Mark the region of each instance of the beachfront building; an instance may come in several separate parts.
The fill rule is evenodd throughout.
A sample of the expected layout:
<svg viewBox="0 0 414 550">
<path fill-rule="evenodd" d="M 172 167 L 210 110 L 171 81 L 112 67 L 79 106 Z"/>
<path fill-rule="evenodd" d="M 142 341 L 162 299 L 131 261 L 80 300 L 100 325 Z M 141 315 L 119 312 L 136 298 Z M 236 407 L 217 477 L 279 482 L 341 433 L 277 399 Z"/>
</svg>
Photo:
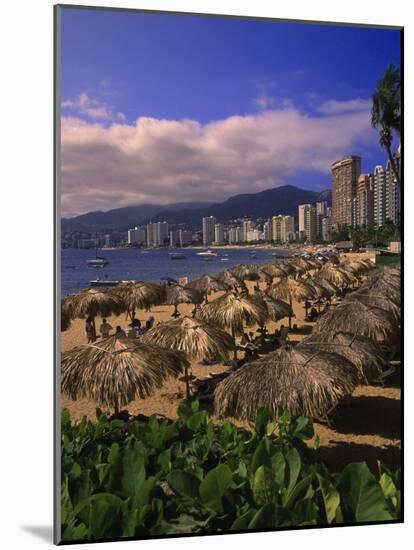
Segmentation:
<svg viewBox="0 0 414 550">
<path fill-rule="evenodd" d="M 223 244 L 224 242 L 224 225 L 222 224 L 215 224 L 215 238 L 214 240 L 215 244 Z"/>
<path fill-rule="evenodd" d="M 265 241 L 271 241 L 272 239 L 272 224 L 271 220 L 267 220 L 264 224 L 263 229 L 263 237 Z"/>
<path fill-rule="evenodd" d="M 178 229 L 178 234 L 179 246 L 182 247 L 191 245 L 193 241 L 193 235 L 191 231 L 180 229 L 179 231 Z"/>
<path fill-rule="evenodd" d="M 169 238 L 168 224 L 165 220 L 164 222 L 150 222 L 147 226 L 147 247 L 156 247 L 163 246 L 167 243 Z"/>
<path fill-rule="evenodd" d="M 178 247 L 180 246 L 179 237 L 179 231 L 177 230 L 171 230 L 169 236 L 170 240 L 169 245 L 171 247 Z"/>
<path fill-rule="evenodd" d="M 105 234 L 104 237 L 104 247 L 109 248 L 107 247 L 111 247 L 111 238 L 110 234 Z"/>
<path fill-rule="evenodd" d="M 299 229 L 299 234 L 304 233 L 305 231 L 305 210 L 311 206 L 311 204 L 303 204 L 298 206 Z"/>
<path fill-rule="evenodd" d="M 305 209 L 304 214 L 306 240 L 310 242 L 314 242 L 317 238 L 317 223 L 316 206 L 311 206 Z"/>
<path fill-rule="evenodd" d="M 242 225 L 242 242 L 247 242 L 248 240 L 248 235 L 249 231 L 253 231 L 255 228 L 255 223 L 251 220 L 243 220 Z"/>
<path fill-rule="evenodd" d="M 140 245 L 145 244 L 146 240 L 146 232 L 145 228 L 140 227 L 136 227 L 128 230 L 128 234 L 127 241 L 129 245 Z"/>
<path fill-rule="evenodd" d="M 273 216 L 272 219 L 272 241 L 277 242 L 281 242 L 281 228 L 282 220 L 283 216 L 279 215 L 277 216 Z"/>
<path fill-rule="evenodd" d="M 357 214 L 356 225 L 371 227 L 374 221 L 374 178 L 373 174 L 361 174 L 358 180 L 357 205 Z"/>
<path fill-rule="evenodd" d="M 260 231 L 257 229 L 252 229 L 247 232 L 246 239 L 247 242 L 255 242 L 260 240 Z"/>
<path fill-rule="evenodd" d="M 361 157 L 357 156 L 350 156 L 332 163 L 332 221 L 334 226 L 338 227 L 342 225 L 346 225 L 350 226 L 355 225 L 355 217 L 356 213 L 355 200 L 357 193 L 358 179 L 361 172 Z"/>
<path fill-rule="evenodd" d="M 386 218 L 386 174 L 384 168 L 380 165 L 376 165 L 374 172 L 374 226 L 378 228 L 384 225 Z"/>
<path fill-rule="evenodd" d="M 329 216 L 324 217 L 322 220 L 321 238 L 323 242 L 328 242 L 331 240 L 332 226 L 331 221 L 331 217 Z"/>
<path fill-rule="evenodd" d="M 287 216 L 283 216 L 283 217 L 281 225 L 281 241 L 285 243 L 286 242 L 290 242 L 294 240 L 295 238 L 295 228 L 294 217 L 292 216 Z"/>
<path fill-rule="evenodd" d="M 391 220 L 396 226 L 400 221 L 400 210 L 401 206 L 400 195 L 400 190 L 390 161 L 388 159 L 385 171 L 386 177 L 386 219 Z M 399 146 L 395 155 L 394 159 L 397 171 L 401 179 L 401 146 Z"/>
<path fill-rule="evenodd" d="M 202 222 L 203 241 L 203 245 L 207 246 L 213 243 L 215 239 L 215 232 L 216 218 L 212 216 L 207 217 L 203 217 Z"/>
<path fill-rule="evenodd" d="M 241 242 L 242 240 L 242 229 L 243 228 L 235 226 L 237 227 L 231 227 L 228 232 L 228 240 L 229 244 L 236 244 Z"/>
<path fill-rule="evenodd" d="M 317 238 L 322 238 L 322 223 L 324 218 L 326 218 L 327 214 L 327 201 L 321 201 L 316 203 L 316 223 L 317 227 L 316 228 Z"/>
</svg>

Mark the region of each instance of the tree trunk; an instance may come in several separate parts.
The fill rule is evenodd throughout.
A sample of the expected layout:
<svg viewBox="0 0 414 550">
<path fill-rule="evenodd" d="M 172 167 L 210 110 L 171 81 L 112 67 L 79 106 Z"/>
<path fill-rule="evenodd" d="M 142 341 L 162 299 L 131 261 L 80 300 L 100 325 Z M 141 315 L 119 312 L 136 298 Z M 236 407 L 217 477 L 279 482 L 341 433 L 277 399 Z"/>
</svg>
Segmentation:
<svg viewBox="0 0 414 550">
<path fill-rule="evenodd" d="M 189 401 L 191 396 L 190 389 L 189 379 L 188 368 L 189 367 L 185 366 L 185 375 L 186 381 L 185 379 L 186 389 L 186 397 L 187 401 Z"/>
<path fill-rule="evenodd" d="M 293 328 L 292 327 L 292 318 L 290 314 L 289 316 L 289 329 Z M 289 300 L 289 304 L 292 309 L 292 299 L 290 295 Z"/>
<path fill-rule="evenodd" d="M 399 189 L 401 189 L 401 185 L 400 176 L 396 168 L 395 160 L 393 156 L 391 151 L 391 147 L 389 143 L 386 143 L 385 146 L 391 165 L 395 178 L 396 178 Z"/>
<path fill-rule="evenodd" d="M 235 337 L 235 332 L 233 327 L 232 326 L 231 333 L 233 339 L 234 345 L 234 360 L 237 360 L 237 353 Z"/>
</svg>

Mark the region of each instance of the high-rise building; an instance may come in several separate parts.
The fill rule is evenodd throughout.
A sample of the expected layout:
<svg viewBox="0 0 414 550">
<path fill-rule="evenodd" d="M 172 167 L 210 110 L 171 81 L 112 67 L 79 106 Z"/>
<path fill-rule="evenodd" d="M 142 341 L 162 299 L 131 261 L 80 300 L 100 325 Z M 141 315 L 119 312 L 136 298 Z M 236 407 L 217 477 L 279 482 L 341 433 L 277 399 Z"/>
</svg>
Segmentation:
<svg viewBox="0 0 414 550">
<path fill-rule="evenodd" d="M 242 228 L 240 227 L 231 227 L 228 232 L 228 240 L 229 244 L 236 244 L 242 241 Z"/>
<path fill-rule="evenodd" d="M 331 218 L 330 216 L 326 216 L 326 217 L 322 219 L 322 232 L 321 237 L 323 242 L 329 242 L 331 239 L 332 228 L 331 223 Z"/>
<path fill-rule="evenodd" d="M 371 174 L 361 174 L 358 181 L 357 204 L 357 214 L 356 225 L 369 227 L 373 225 L 374 219 L 374 176 Z"/>
<path fill-rule="evenodd" d="M 272 219 L 272 241 L 278 242 L 282 242 L 281 233 L 281 228 L 283 216 L 281 215 L 277 215 L 279 216 L 273 216 Z"/>
<path fill-rule="evenodd" d="M 271 241 L 272 239 L 272 225 L 271 220 L 267 220 L 264 224 L 263 228 L 264 238 L 265 241 Z"/>
<path fill-rule="evenodd" d="M 180 229 L 178 232 L 179 236 L 179 245 L 180 247 L 187 246 L 191 244 L 193 240 L 193 236 L 191 231 L 185 230 Z"/>
<path fill-rule="evenodd" d="M 305 210 L 311 206 L 311 204 L 303 204 L 298 206 L 299 227 L 299 234 L 305 231 L 305 221 L 304 214 Z"/>
<path fill-rule="evenodd" d="M 169 236 L 168 228 L 168 224 L 165 220 L 164 222 L 151 222 L 147 224 L 147 247 L 156 247 L 165 245 L 168 240 Z"/>
<path fill-rule="evenodd" d="M 170 239 L 170 241 L 169 246 L 174 248 L 175 247 L 179 247 L 180 245 L 179 234 L 179 230 L 171 230 L 169 235 Z"/>
<path fill-rule="evenodd" d="M 361 157 L 357 156 L 350 156 L 337 161 L 332 164 L 332 221 L 335 227 L 346 225 L 350 226 L 355 225 L 355 199 L 357 192 L 358 179 L 361 171 Z"/>
<path fill-rule="evenodd" d="M 386 174 L 384 168 L 380 165 L 376 165 L 374 172 L 374 223 L 375 227 L 380 227 L 384 225 L 386 218 Z"/>
<path fill-rule="evenodd" d="M 136 245 L 144 244 L 146 240 L 146 232 L 145 228 L 137 227 L 128 230 L 128 236 L 127 240 L 128 244 L 132 245 Z"/>
<path fill-rule="evenodd" d="M 243 220 L 242 225 L 242 240 L 243 242 L 247 242 L 248 239 L 247 238 L 248 232 L 253 230 L 255 229 L 255 225 L 253 221 L 249 220 Z"/>
<path fill-rule="evenodd" d="M 311 206 L 305 210 L 304 215 L 305 227 L 306 239 L 311 242 L 315 241 L 317 237 L 317 224 L 316 207 Z"/>
<path fill-rule="evenodd" d="M 215 238 L 214 240 L 216 244 L 223 244 L 224 242 L 224 228 L 223 224 L 215 224 Z"/>
<path fill-rule="evenodd" d="M 249 242 L 255 242 L 259 240 L 260 238 L 260 233 L 259 229 L 252 229 L 247 232 L 246 241 Z"/>
<path fill-rule="evenodd" d="M 216 218 L 212 216 L 208 216 L 210 217 L 204 217 L 202 220 L 203 239 L 203 243 L 205 246 L 209 245 L 214 242 L 215 238 L 215 230 Z"/>
<path fill-rule="evenodd" d="M 292 216 L 283 216 L 281 224 L 280 232 L 281 234 L 281 241 L 284 242 L 289 242 L 293 241 L 295 236 L 294 217 Z"/>
<path fill-rule="evenodd" d="M 388 160 L 385 170 L 386 176 L 386 219 L 391 221 L 395 224 L 399 224 L 400 220 L 400 189 L 390 161 Z M 394 160 L 398 174 L 401 179 L 401 164 L 400 160 L 401 150 L 401 146 L 399 146 L 395 155 Z"/>
</svg>

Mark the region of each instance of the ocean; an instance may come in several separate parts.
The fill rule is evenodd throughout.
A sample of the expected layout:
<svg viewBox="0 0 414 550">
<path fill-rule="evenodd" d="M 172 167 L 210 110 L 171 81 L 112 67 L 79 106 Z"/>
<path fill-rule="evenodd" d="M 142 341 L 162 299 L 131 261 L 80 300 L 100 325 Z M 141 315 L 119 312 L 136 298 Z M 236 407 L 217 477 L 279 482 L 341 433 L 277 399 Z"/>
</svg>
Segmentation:
<svg viewBox="0 0 414 550">
<path fill-rule="evenodd" d="M 207 261 L 196 254 L 203 249 L 152 249 L 144 251 L 133 249 L 103 250 L 99 252 L 99 256 L 108 259 L 110 263 L 103 268 L 95 268 L 88 266 L 87 260 L 95 258 L 95 250 L 73 249 L 63 249 L 61 253 L 61 292 L 62 296 L 87 288 L 90 280 L 98 278 L 112 280 L 140 280 L 158 282 L 164 277 L 170 277 L 177 280 L 181 277 L 186 276 L 190 279 L 205 273 L 212 275 L 240 263 L 251 264 L 263 264 L 273 262 L 272 253 L 281 253 L 285 251 L 276 249 L 262 249 L 245 247 L 237 249 L 213 249 L 218 255 Z M 183 253 L 186 257 L 182 260 L 172 260 L 170 254 L 175 252 Z M 253 250 L 256 254 L 256 258 L 250 257 Z"/>
</svg>

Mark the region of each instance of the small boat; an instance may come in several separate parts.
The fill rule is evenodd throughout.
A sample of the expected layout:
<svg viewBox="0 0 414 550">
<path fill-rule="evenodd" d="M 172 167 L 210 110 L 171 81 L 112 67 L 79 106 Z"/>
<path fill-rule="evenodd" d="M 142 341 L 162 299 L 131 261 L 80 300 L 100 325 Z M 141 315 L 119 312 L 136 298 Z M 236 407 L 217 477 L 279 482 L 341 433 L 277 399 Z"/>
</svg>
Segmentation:
<svg viewBox="0 0 414 550">
<path fill-rule="evenodd" d="M 227 257 L 223 257 L 222 256 L 221 261 L 229 261 L 229 258 Z"/>
<path fill-rule="evenodd" d="M 110 263 L 108 259 L 98 256 L 97 251 L 97 247 L 95 250 L 95 259 L 93 259 L 87 260 L 87 264 L 92 267 L 103 267 L 108 264 Z"/>
<path fill-rule="evenodd" d="M 217 253 L 216 253 L 210 250 L 212 249 L 208 249 L 205 251 L 197 253 L 198 256 L 207 257 L 212 258 L 217 256 Z"/>
<path fill-rule="evenodd" d="M 99 277 L 96 279 L 90 280 L 89 283 L 91 287 L 111 287 L 115 286 L 121 282 L 121 281 L 116 280 L 100 279 Z"/>
<path fill-rule="evenodd" d="M 257 256 L 256 252 L 252 251 L 251 253 L 250 251 L 250 258 L 254 258 L 253 259 L 257 258 Z"/>
<path fill-rule="evenodd" d="M 169 253 L 171 261 L 172 260 L 181 260 L 186 259 L 186 256 L 182 253 Z"/>
</svg>

